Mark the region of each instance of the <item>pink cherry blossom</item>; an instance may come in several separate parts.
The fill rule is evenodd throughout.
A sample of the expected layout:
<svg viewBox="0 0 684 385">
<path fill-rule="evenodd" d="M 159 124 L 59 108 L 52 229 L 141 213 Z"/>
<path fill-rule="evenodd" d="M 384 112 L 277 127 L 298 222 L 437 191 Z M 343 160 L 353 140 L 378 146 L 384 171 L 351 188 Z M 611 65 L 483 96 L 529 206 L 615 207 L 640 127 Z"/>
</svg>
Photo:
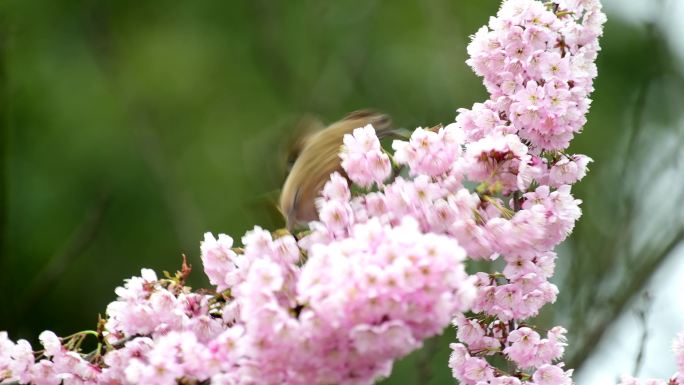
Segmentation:
<svg viewBox="0 0 684 385">
<path fill-rule="evenodd" d="M 345 135 L 344 140 L 344 146 L 340 156 L 342 160 L 342 166 L 350 179 L 361 186 L 368 187 L 374 183 L 381 184 L 389 175 L 391 171 L 391 166 L 389 157 L 383 152 L 378 139 L 372 126 L 369 125 L 355 129 L 351 135 Z"/>
</svg>

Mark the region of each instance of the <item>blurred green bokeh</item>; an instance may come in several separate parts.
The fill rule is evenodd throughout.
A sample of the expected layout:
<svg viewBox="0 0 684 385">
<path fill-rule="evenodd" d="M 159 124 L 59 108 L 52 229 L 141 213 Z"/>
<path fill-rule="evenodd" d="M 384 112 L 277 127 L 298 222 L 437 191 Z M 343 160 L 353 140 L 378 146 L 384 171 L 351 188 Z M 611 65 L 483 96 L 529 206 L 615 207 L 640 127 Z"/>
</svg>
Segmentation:
<svg viewBox="0 0 684 385">
<path fill-rule="evenodd" d="M 92 327 L 114 294 L 112 289 L 143 267 L 172 271 L 179 267 L 183 252 L 196 268 L 195 285 L 206 285 L 200 272 L 199 243 L 205 231 L 228 233 L 237 239 L 255 224 L 274 229 L 282 225 L 273 202 L 284 176 L 284 156 L 297 117 L 313 113 L 329 123 L 354 110 L 371 107 L 391 114 L 397 125 L 409 128 L 453 121 L 456 110 L 487 98 L 482 82 L 465 66 L 467 37 L 496 12 L 499 1 L 427 0 L 418 2 L 362 1 L 206 1 L 198 2 L 62 0 L 9 0 L 0 2 L 1 112 L 0 134 L 1 160 L 0 330 L 9 330 L 13 338 L 33 338 L 44 328 L 63 334 Z M 681 164 L 681 118 L 684 89 L 681 70 L 658 26 L 629 24 L 611 16 L 602 45 L 594 102 L 586 130 L 574 141 L 573 150 L 594 157 L 591 174 L 574 190 L 584 202 L 584 215 L 572 240 L 562 247 L 558 278 L 561 294 L 558 305 L 541 316 L 540 323 L 563 322 L 576 337 L 574 364 L 582 364 L 602 323 L 598 308 L 613 316 L 621 310 L 615 293 L 624 291 L 624 285 L 642 282 L 649 272 L 638 263 L 658 264 L 668 250 L 659 250 L 681 239 L 682 217 L 671 212 L 681 195 L 681 181 L 677 180 L 654 214 L 638 197 L 648 193 L 659 175 Z M 452 384 L 446 363 L 453 331 L 400 363 L 388 384 Z M 635 233 L 650 240 L 646 230 L 654 234 L 655 245 L 633 239 Z M 649 152 L 655 151 L 664 158 L 658 167 Z M 666 223 L 671 236 L 657 230 Z"/>
</svg>

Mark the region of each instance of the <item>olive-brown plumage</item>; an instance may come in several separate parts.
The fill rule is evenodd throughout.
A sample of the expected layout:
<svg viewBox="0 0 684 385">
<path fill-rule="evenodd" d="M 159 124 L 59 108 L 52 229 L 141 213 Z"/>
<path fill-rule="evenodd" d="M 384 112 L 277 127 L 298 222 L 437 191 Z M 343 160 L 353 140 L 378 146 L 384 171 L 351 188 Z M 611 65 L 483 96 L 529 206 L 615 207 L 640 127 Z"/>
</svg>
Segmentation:
<svg viewBox="0 0 684 385">
<path fill-rule="evenodd" d="M 306 137 L 302 143 L 301 150 L 293 165 L 282 189 L 280 197 L 280 208 L 286 220 L 288 229 L 291 231 L 301 225 L 318 218 L 315 201 L 331 174 L 336 171 L 346 176 L 342 169 L 339 154 L 344 135 L 351 133 L 354 129 L 371 124 L 380 138 L 390 132 L 391 119 L 386 115 L 371 110 L 362 110 L 351 113 L 341 120 L 330 125 Z"/>
</svg>

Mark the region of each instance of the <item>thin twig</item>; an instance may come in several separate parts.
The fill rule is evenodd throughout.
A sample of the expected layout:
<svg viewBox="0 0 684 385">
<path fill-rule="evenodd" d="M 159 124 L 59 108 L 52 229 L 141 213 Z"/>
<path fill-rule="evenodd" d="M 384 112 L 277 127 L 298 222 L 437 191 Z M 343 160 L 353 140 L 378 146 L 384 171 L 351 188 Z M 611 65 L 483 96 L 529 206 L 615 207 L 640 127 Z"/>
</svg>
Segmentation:
<svg viewBox="0 0 684 385">
<path fill-rule="evenodd" d="M 629 251 L 623 246 L 628 245 L 636 227 L 637 212 L 636 208 L 641 194 L 638 190 L 638 184 L 628 180 L 630 170 L 634 170 L 639 161 L 639 142 L 642 132 L 645 128 L 645 118 L 651 84 L 667 72 L 668 61 L 665 56 L 662 37 L 655 24 L 651 22 L 648 26 L 648 37 L 653 49 L 653 60 L 637 90 L 628 131 L 625 158 L 619 171 L 619 183 L 623 186 L 621 204 L 622 211 L 618 229 L 614 232 L 614 236 L 605 242 L 597 254 L 604 257 L 605 263 L 599 266 L 592 261 L 593 279 L 600 282 L 608 274 L 612 272 L 612 267 L 620 256 Z M 619 288 L 607 303 L 594 294 L 587 296 L 576 296 L 576 301 L 583 301 L 587 303 L 575 305 L 583 309 L 602 307 L 604 316 L 587 331 L 581 330 L 576 333 L 584 338 L 580 348 L 569 355 L 569 366 L 578 369 L 588 357 L 598 341 L 615 318 L 623 312 L 631 297 L 640 291 L 650 276 L 669 253 L 682 240 L 682 229 L 675 229 L 676 233 L 670 240 L 660 254 L 656 251 L 652 258 L 638 258 L 642 260 L 647 259 L 646 263 L 633 265 L 634 269 L 622 282 Z M 577 264 L 577 269 L 570 275 L 575 278 L 574 283 L 581 286 L 586 280 L 586 270 L 584 265 Z M 579 310 L 572 324 L 587 324 L 584 310 Z M 650 255 L 646 252 L 630 252 L 630 255 Z M 638 360 L 635 370 L 639 370 L 640 364 Z"/>
<path fill-rule="evenodd" d="M 641 308 L 636 311 L 636 313 L 642 328 L 642 333 L 640 341 L 639 348 L 635 361 L 633 376 L 638 377 L 642 367 L 649 333 L 648 322 L 648 317 L 652 303 L 652 297 L 647 290 L 643 295 L 643 304 Z"/>
<path fill-rule="evenodd" d="M 680 229 L 677 235 L 672 238 L 660 251 L 653 254 L 654 256 L 648 259 L 640 268 L 638 276 L 632 276 L 627 282 L 618 292 L 611 303 L 605 304 L 606 311 L 602 313 L 606 315 L 599 320 L 594 327 L 583 335 L 582 342 L 578 344 L 579 348 L 567 356 L 566 362 L 568 367 L 579 370 L 588 358 L 597 345 L 596 342 L 600 340 L 616 318 L 620 316 L 625 309 L 631 298 L 643 288 L 643 286 L 652 275 L 658 267 L 684 239 L 684 229 Z"/>
</svg>

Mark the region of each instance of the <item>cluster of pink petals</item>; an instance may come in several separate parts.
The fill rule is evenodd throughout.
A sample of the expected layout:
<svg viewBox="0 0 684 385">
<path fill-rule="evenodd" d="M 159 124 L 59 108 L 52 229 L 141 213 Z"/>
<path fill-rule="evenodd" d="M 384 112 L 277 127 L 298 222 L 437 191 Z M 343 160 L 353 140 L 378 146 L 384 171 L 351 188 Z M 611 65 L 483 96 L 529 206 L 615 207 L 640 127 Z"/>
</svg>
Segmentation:
<svg viewBox="0 0 684 385">
<path fill-rule="evenodd" d="M 597 37 L 601 35 L 605 17 L 597 0 L 554 1 L 551 7 L 539 1 L 529 0 L 508 0 L 503 3 L 498 15 L 476 33 L 468 49 L 470 58 L 467 62 L 478 75 L 482 76 L 491 98 L 488 102 L 474 106 L 472 110 L 461 110 L 457 122 L 467 129 L 470 140 L 478 140 L 494 131 L 506 133 L 517 133 L 521 139 L 529 142 L 535 154 L 545 150 L 560 150 L 567 147 L 574 134 L 580 131 L 586 121 L 585 117 L 591 102 L 588 96 L 593 90 L 592 81 L 597 73 L 595 61 L 599 49 Z"/>
<path fill-rule="evenodd" d="M 378 378 L 389 375 L 394 360 L 419 347 L 422 341 L 441 332 L 454 314 L 467 309 L 474 295 L 474 287 L 464 270 L 465 252 L 456 241 L 446 236 L 422 233 L 414 220 L 408 218 L 398 226 L 383 225 L 376 219 L 354 226 L 352 235 L 342 240 L 314 245 L 308 250 L 300 250 L 294 238 L 288 235 L 274 239 L 270 233 L 257 227 L 243 237 L 244 249 L 236 253 L 228 236 L 206 234 L 202 247 L 202 255 L 208 275 L 225 291 L 221 296 L 188 292 L 189 288 L 158 279 L 152 270 L 143 269 L 141 276 L 128 279 L 123 287 L 116 288 L 118 299 L 108 306 L 105 341 L 119 346 L 100 357 L 104 366 L 91 363 L 81 355 L 62 347 L 61 341 L 51 332 L 42 333 L 41 340 L 45 349 L 42 360 L 35 362 L 32 347 L 25 341 L 11 342 L 4 333 L 0 335 L 0 379 L 38 384 L 151 384 L 176 384 L 177 380 L 210 381 L 214 384 L 369 384 Z M 307 251 L 307 262 L 301 266 L 295 264 L 303 251 Z"/>
<path fill-rule="evenodd" d="M 570 185 L 575 183 L 582 179 L 586 175 L 588 163 L 592 162 L 592 159 L 584 155 L 578 154 L 579 155 L 565 156 L 556 162 L 549 171 L 547 184 L 553 187 L 558 187 L 564 185 Z"/>
<path fill-rule="evenodd" d="M 0 382 L 32 383 L 38 385 L 133 384 L 175 384 L 178 378 L 194 378 L 201 381 L 220 371 L 220 361 L 216 360 L 211 349 L 224 331 L 225 323 L 221 318 L 211 314 L 207 296 L 189 292 L 189 288 L 177 286 L 164 286 L 151 270 L 143 269 L 141 276 L 129 279 L 123 287 L 117 288 L 118 300 L 108 306 L 108 319 L 101 343 L 117 345 L 117 349 L 96 357 L 87 357 L 64 345 L 63 340 L 50 331 L 43 332 L 40 336 L 40 341 L 44 348 L 36 358 L 28 341 L 20 340 L 14 345 L 5 334 L 0 334 Z"/>
<path fill-rule="evenodd" d="M 572 370 L 565 370 L 562 364 L 544 364 L 535 368 L 532 374 L 523 377 L 530 381 L 521 380 L 520 375 L 514 375 L 511 373 L 502 373 L 502 370 L 495 368 L 484 358 L 472 355 L 470 351 L 462 344 L 454 343 L 449 346 L 453 351 L 449 361 L 449 366 L 452 368 L 454 377 L 459 380 L 461 384 L 470 385 L 492 384 L 499 385 L 521 385 L 527 383 L 532 383 L 536 385 L 572 385 Z"/>
<path fill-rule="evenodd" d="M 457 238 L 470 256 L 488 259 L 501 258 L 506 264 L 501 274 L 477 273 L 477 296 L 472 308 L 473 316 L 457 316 L 455 320 L 459 342 L 451 345 L 453 351 L 449 364 L 456 379 L 467 385 L 504 384 L 570 385 L 572 370 L 565 370 L 561 361 L 565 344 L 564 329 L 555 326 L 544 338 L 524 321 L 537 314 L 542 306 L 555 301 L 558 290 L 549 280 L 553 276 L 556 256 L 552 249 L 568 236 L 581 214 L 578 201 L 571 195 L 570 186 L 584 177 L 591 159 L 583 155 L 568 155 L 563 152 L 585 123 L 596 70 L 595 61 L 599 48 L 598 41 L 605 18 L 598 0 L 573 0 L 544 3 L 533 0 L 505 0 L 496 17 L 476 33 L 468 49 L 470 56 L 468 63 L 482 78 L 491 96 L 490 100 L 459 111 L 455 124 L 463 131 L 465 153 L 447 174 L 480 184 L 479 195 L 470 208 L 475 217 L 461 222 L 459 230 L 447 232 Z M 494 367 L 486 357 L 498 354 L 510 362 L 508 369 Z"/>
<path fill-rule="evenodd" d="M 140 335 L 149 335 L 154 336 L 167 334 L 171 331 L 187 330 L 196 333 L 199 338 L 204 341 L 208 340 L 220 332 L 222 325 L 221 321 L 209 316 L 209 301 L 211 296 L 190 292 L 188 288 L 177 287 L 175 292 L 162 287 L 154 271 L 147 269 L 142 269 L 141 276 L 128 279 L 123 287 L 118 287 L 115 292 L 119 298 L 108 305 L 107 310 L 108 319 L 105 327 L 109 332 L 108 338 L 110 342 L 115 342 L 127 336 Z"/>
<path fill-rule="evenodd" d="M 507 280 L 504 284 L 492 279 L 486 274 L 477 274 L 478 297 L 472 309 L 478 312 L 484 311 L 507 320 L 517 318 L 522 319 L 534 316 L 544 304 L 556 300 L 557 288 L 547 280 L 553 275 L 555 256 L 550 250 L 564 239 L 569 234 L 580 215 L 579 202 L 571 196 L 569 186 L 563 186 L 553 191 L 547 186 L 541 186 L 521 197 L 521 208 L 510 218 L 505 217 L 499 208 L 505 205 L 500 199 L 496 205 L 461 187 L 451 193 L 449 184 L 454 180 L 448 177 L 441 181 L 420 176 L 412 180 L 405 180 L 400 177 L 380 191 L 351 199 L 345 179 L 335 175 L 325 188 L 341 192 L 334 197 L 324 196 L 319 202 L 322 221 L 312 224 L 313 233 L 303 241 L 307 243 L 320 244 L 351 236 L 353 226 L 370 219 L 392 225 L 410 216 L 420 224 L 422 231 L 447 235 L 459 241 L 471 258 L 495 259 L 502 255 L 507 264 L 503 272 Z"/>
<path fill-rule="evenodd" d="M 455 126 L 451 125 L 444 128 L 440 127 L 436 129 L 428 129 L 418 128 L 413 132 L 409 141 L 394 141 L 392 146 L 395 151 L 394 158 L 398 163 L 408 165 L 412 175 L 419 175 L 438 176 L 443 174 L 451 169 L 455 160 L 459 157 L 462 151 L 463 138 L 460 137 L 461 132 Z"/>
<path fill-rule="evenodd" d="M 340 155 L 343 167 L 347 172 L 348 177 L 359 186 L 368 187 L 375 183 L 379 185 L 388 178 L 391 172 L 391 163 L 388 155 L 383 152 L 379 141 L 372 126 L 368 125 L 364 127 L 355 129 L 351 135 L 345 135 L 344 140 L 344 145 Z"/>
<path fill-rule="evenodd" d="M 47 331 L 40 334 L 40 341 L 44 348 L 37 361 L 31 346 L 26 340 L 20 340 L 15 343 L 9 340 L 5 332 L 0 332 L 0 383 L 18 382 L 23 383 L 32 383 L 38 385 L 79 384 L 94 383 L 101 373 L 101 369 L 87 361 L 79 354 L 63 348 L 60 341 L 54 333 Z"/>
<path fill-rule="evenodd" d="M 544 184 L 520 196 L 517 203 L 521 207 L 514 213 L 507 211 L 505 201 L 498 197 L 478 195 L 463 187 L 463 169 L 457 164 L 440 177 L 419 175 L 410 180 L 399 177 L 379 191 L 352 197 L 345 179 L 335 173 L 325 189 L 338 191 L 337 196 L 325 195 L 318 201 L 320 220 L 311 224 L 313 232 L 304 242 L 317 243 L 348 237 L 354 224 L 366 222 L 370 218 L 379 219 L 382 223 L 397 225 L 404 217 L 412 217 L 419 223 L 422 231 L 448 235 L 456 239 L 472 258 L 495 259 L 500 255 L 531 257 L 550 250 L 565 239 L 572 230 L 577 219 L 581 216 L 580 201 L 572 197 L 569 184 L 553 188 Z"/>
<path fill-rule="evenodd" d="M 492 185 L 499 184 L 505 194 L 518 190 L 518 176 L 522 168 L 529 163 L 528 147 L 522 143 L 519 137 L 513 134 L 502 134 L 497 131 L 477 141 L 472 142 L 468 144 L 464 160 L 463 171 L 469 181 L 482 182 Z"/>
<path fill-rule="evenodd" d="M 454 320 L 454 325 L 458 328 L 457 337 L 462 343 L 454 343 L 450 345 L 453 351 L 449 363 L 454 375 L 462 384 L 473 385 L 486 383 L 499 384 L 522 384 L 521 379 L 511 374 L 502 374 L 502 370 L 492 366 L 484 357 L 499 353 L 503 353 L 507 359 L 522 369 L 532 369 L 531 379 L 537 384 L 557 385 L 558 384 L 569 385 L 572 372 L 564 370 L 562 364 L 553 365 L 554 361 L 562 357 L 566 346 L 565 329 L 557 326 L 547 332 L 547 338 L 542 339 L 538 333 L 529 327 L 520 327 L 516 329 L 510 330 L 506 323 L 499 320 L 489 322 L 458 316 Z"/>
<path fill-rule="evenodd" d="M 377 377 L 389 375 L 394 360 L 419 347 L 423 339 L 440 333 L 455 312 L 466 309 L 473 295 L 472 286 L 463 268 L 465 253 L 453 239 L 437 235 L 423 234 L 414 221 L 409 219 L 392 228 L 375 220 L 353 226 L 351 236 L 325 244 L 316 242 L 309 250 L 307 262 L 300 268 L 293 271 L 264 260 L 256 271 L 258 261 L 254 262 L 246 280 L 235 288 L 236 301 L 240 310 L 238 321 L 244 328 L 243 346 L 246 350 L 240 361 L 247 363 L 244 370 L 265 384 L 371 384 Z M 287 274 L 297 280 L 292 287 L 287 286 Z"/>
<path fill-rule="evenodd" d="M 486 273 L 477 273 L 477 296 L 472 308 L 474 312 L 496 316 L 500 320 L 506 322 L 516 319 L 526 319 L 537 315 L 542 306 L 555 301 L 558 291 L 557 287 L 548 281 L 553 273 L 556 258 L 555 253 L 550 252 L 531 258 L 520 257 L 507 258 L 510 262 L 506 263 L 502 278 L 497 278 Z"/>
<path fill-rule="evenodd" d="M 49 331 L 40 336 L 44 350 L 36 353 L 26 341 L 13 342 L 0 332 L 0 382 L 79 385 L 208 383 L 222 385 L 326 385 L 367 385 L 389 374 L 395 360 L 420 347 L 425 339 L 440 333 L 452 320 L 458 331 L 449 365 L 456 379 L 467 385 L 570 385 L 572 372 L 561 361 L 565 346 L 565 330 L 556 326 L 543 337 L 525 321 L 555 299 L 559 290 L 550 282 L 555 266 L 554 248 L 569 235 L 582 212 L 569 187 L 585 176 L 590 157 L 564 154 L 570 140 L 584 125 L 604 17 L 598 0 L 558 0 L 549 4 L 533 0 L 505 0 L 497 16 L 473 36 L 468 63 L 483 78 L 491 99 L 460 111 L 453 124 L 414 131 L 408 141 L 394 140 L 395 178 L 389 153 L 384 151 L 372 126 L 360 127 L 345 137 L 340 156 L 345 176 L 333 173 L 316 202 L 319 220 L 309 223 L 310 230 L 299 240 L 289 234 L 273 233 L 257 227 L 243 236 L 240 249 L 228 235 L 207 233 L 201 245 L 201 259 L 213 290 L 192 291 L 181 276 L 161 278 L 147 268 L 115 290 L 118 298 L 107 307 L 107 319 L 96 333 L 99 349 L 89 355 L 79 351 L 80 335 L 60 339 Z M 465 274 L 465 258 L 503 261 L 503 272 Z M 515 370 L 509 374 L 488 361 L 495 355 L 507 360 Z M 684 343 L 681 337 L 675 349 L 682 365 Z"/>
</svg>

